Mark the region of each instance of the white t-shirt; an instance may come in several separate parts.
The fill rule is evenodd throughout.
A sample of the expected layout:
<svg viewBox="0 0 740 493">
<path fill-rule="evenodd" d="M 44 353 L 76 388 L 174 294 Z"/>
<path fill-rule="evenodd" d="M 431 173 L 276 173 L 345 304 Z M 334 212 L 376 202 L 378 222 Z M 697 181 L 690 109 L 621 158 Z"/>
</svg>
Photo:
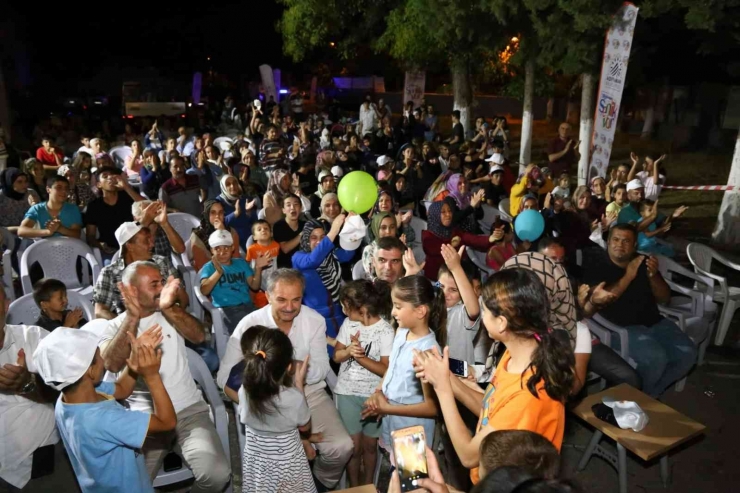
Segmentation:
<svg viewBox="0 0 740 493">
<path fill-rule="evenodd" d="M 57 443 L 60 439 L 55 425 L 54 403 L 37 403 L 23 396 L 0 393 L 0 478 L 21 490 L 31 478 L 32 462 L 32 454 L 37 448 Z M 0 367 L 8 364 L 17 365 L 19 349 L 24 349 L 28 371 L 37 373 L 32 357 L 39 343 L 49 332 L 39 326 L 6 325 L 3 345 L 0 349 Z"/>
<path fill-rule="evenodd" d="M 657 200 L 661 192 L 663 184 L 665 183 L 665 175 L 659 175 L 659 183 L 655 184 L 652 173 L 651 175 L 646 171 L 640 171 L 635 176 L 641 180 L 644 186 L 645 199 L 652 200 Z"/>
<path fill-rule="evenodd" d="M 175 412 L 178 413 L 188 407 L 203 401 L 201 394 L 197 388 L 189 368 L 185 340 L 179 332 L 169 323 L 161 312 L 155 312 L 153 315 L 140 319 L 136 337 L 140 335 L 155 324 L 160 324 L 163 340 L 160 346 L 163 354 L 159 373 L 172 402 Z M 133 394 L 126 400 L 132 410 L 152 413 L 152 400 L 148 389 L 142 379 L 138 379 Z M 113 339 L 124 321 L 127 312 L 123 312 L 109 323 L 102 335 L 101 345 Z"/>
<path fill-rule="evenodd" d="M 470 366 L 474 365 L 476 361 L 474 345 L 474 340 L 480 328 L 480 322 L 481 318 L 480 313 L 475 320 L 471 320 L 463 303 L 461 302 L 447 309 L 447 344 L 449 348 L 449 354 L 451 358 L 467 361 Z"/>
<path fill-rule="evenodd" d="M 381 357 L 389 357 L 391 353 L 395 334 L 390 324 L 381 318 L 378 322 L 370 326 L 365 326 L 361 323 L 350 321 L 347 317 L 340 328 L 337 341 L 346 346 L 351 344 L 350 336 L 354 336 L 359 331 L 359 338 L 361 346 L 366 350 L 366 357 L 379 362 Z M 336 394 L 346 395 L 367 396 L 371 395 L 377 387 L 382 377 L 379 376 L 360 365 L 353 357 L 341 364 L 337 384 L 334 390 Z"/>
<path fill-rule="evenodd" d="M 361 134 L 364 135 L 374 130 L 377 126 L 377 116 L 374 109 L 372 104 L 368 105 L 367 109 L 365 108 L 365 104 L 363 103 L 360 108 L 359 113 L 359 117 L 361 128 Z"/>
</svg>

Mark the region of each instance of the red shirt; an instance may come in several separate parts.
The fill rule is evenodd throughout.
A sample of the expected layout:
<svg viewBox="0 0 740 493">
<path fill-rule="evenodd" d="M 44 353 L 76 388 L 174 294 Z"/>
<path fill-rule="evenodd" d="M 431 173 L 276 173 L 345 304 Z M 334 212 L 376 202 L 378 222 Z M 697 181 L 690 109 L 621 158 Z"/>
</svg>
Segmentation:
<svg viewBox="0 0 740 493">
<path fill-rule="evenodd" d="M 59 158 L 61 162 L 63 159 L 63 154 L 58 151 L 49 153 L 41 146 L 36 153 L 36 159 L 44 165 L 57 166 L 57 162 L 54 156 L 55 153 Z"/>
<path fill-rule="evenodd" d="M 458 228 L 453 228 L 451 237 L 446 239 L 440 237 L 428 230 L 422 230 L 422 243 L 423 249 L 426 255 L 424 271 L 427 278 L 433 281 L 437 280 L 439 268 L 444 262 L 441 252 L 441 246 L 444 244 L 449 244 L 451 239 L 456 236 L 460 237 L 461 244 L 479 251 L 487 251 L 490 246 L 488 235 L 476 235 L 465 232 Z"/>
<path fill-rule="evenodd" d="M 573 143 L 569 151 L 565 153 L 562 157 L 549 163 L 549 168 L 552 173 L 553 182 L 557 180 L 561 173 L 569 173 L 571 168 L 577 161 L 577 157 L 574 149 L 577 143 L 578 142 L 573 138 Z M 566 147 L 568 140 L 564 141 L 558 136 L 550 142 L 547 151 L 548 155 L 562 152 Z"/>
</svg>

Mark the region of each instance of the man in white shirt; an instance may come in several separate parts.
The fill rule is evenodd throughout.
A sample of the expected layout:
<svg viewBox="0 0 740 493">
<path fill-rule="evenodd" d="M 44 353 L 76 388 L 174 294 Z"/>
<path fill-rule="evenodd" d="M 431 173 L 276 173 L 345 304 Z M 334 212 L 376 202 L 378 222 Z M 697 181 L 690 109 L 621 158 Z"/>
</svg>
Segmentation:
<svg viewBox="0 0 740 493">
<path fill-rule="evenodd" d="M 143 447 L 147 469 L 153 481 L 159 471 L 164 459 L 176 442 L 181 450 L 181 455 L 192 471 L 195 479 L 191 492 L 221 492 L 230 480 L 230 462 L 224 451 L 213 423 L 210 418 L 210 410 L 196 386 L 189 369 L 185 344 L 185 339 L 194 344 L 201 344 L 205 337 L 205 330 L 201 323 L 176 304 L 180 281 L 170 277 L 164 285 L 158 265 L 148 261 L 137 261 L 126 266 L 119 287 L 127 310 L 111 321 L 102 335 L 100 346 L 106 369 L 115 373 L 122 371 L 131 350 L 128 333 L 133 333 L 137 337 L 155 324 L 161 327 L 163 341 L 160 346 L 163 352 L 160 374 L 177 414 L 177 426 L 174 432 L 159 434 L 147 437 Z M 142 382 L 138 381 L 128 402 L 131 409 L 148 412 L 152 410 L 151 396 Z"/>
<path fill-rule="evenodd" d="M 217 382 L 221 389 L 225 386 L 232 368 L 242 360 L 241 337 L 251 327 L 257 325 L 282 330 L 290 339 L 294 349 L 294 359 L 298 364 L 310 353 L 309 366 L 306 377 L 305 395 L 311 413 L 312 433 L 323 433 L 323 441 L 317 444 L 319 453 L 313 465 L 313 474 L 326 488 L 333 488 L 338 482 L 353 450 L 353 443 L 342 423 L 334 404 L 326 391 L 325 378 L 332 373 L 326 348 L 326 320 L 314 310 L 301 304 L 305 285 L 304 277 L 297 270 L 281 268 L 276 270 L 269 278 L 266 292 L 269 305 L 248 315 L 239 323 L 230 338 L 217 377 Z"/>
<path fill-rule="evenodd" d="M 358 135 L 363 136 L 376 130 L 378 126 L 378 120 L 377 109 L 374 103 L 372 103 L 372 98 L 370 94 L 367 94 L 365 100 L 361 106 L 359 112 L 359 116 Z"/>
<path fill-rule="evenodd" d="M 31 478 L 32 465 L 34 452 L 41 447 L 55 444 L 60 440 L 56 429 L 53 403 L 57 394 L 44 385 L 42 380 L 35 374 L 36 370 L 33 364 L 32 355 L 41 339 L 48 335 L 48 331 L 36 326 L 14 325 L 5 325 L 6 297 L 4 289 L 0 289 L 0 490 L 4 492 L 8 483 L 13 488 L 23 489 Z"/>
</svg>

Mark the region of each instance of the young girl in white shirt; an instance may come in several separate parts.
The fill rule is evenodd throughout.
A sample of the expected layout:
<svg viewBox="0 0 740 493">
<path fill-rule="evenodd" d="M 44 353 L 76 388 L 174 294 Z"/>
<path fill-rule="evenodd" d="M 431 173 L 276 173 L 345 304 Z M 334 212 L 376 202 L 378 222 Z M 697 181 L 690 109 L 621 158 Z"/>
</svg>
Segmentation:
<svg viewBox="0 0 740 493">
<path fill-rule="evenodd" d="M 393 286 L 391 296 L 393 304 L 391 314 L 398 324 L 387 371 L 380 386 L 364 405 L 363 418 L 374 416 L 382 417 L 382 446 L 390 451 L 392 447 L 390 436 L 391 432 L 409 426 L 420 425 L 424 426 L 427 443 L 433 443 L 437 407 L 429 385 L 420 381 L 416 376 L 412 362 L 415 350 L 424 351 L 435 347 L 439 348 L 446 345 L 446 323 L 447 313 L 443 290 L 434 287 L 429 280 L 421 276 L 408 276 L 398 280 Z"/>
<path fill-rule="evenodd" d="M 341 364 L 337 384 L 334 391 L 340 416 L 353 441 L 354 452 L 347 466 L 350 487 L 373 483 L 373 478 L 377 457 L 376 451 L 377 440 L 380 436 L 380 423 L 374 418 L 361 418 L 363 404 L 372 395 L 387 370 L 395 333 L 392 326 L 381 317 L 384 305 L 388 305 L 389 291 L 385 282 L 380 281 L 378 287 L 368 280 L 356 280 L 346 284 L 340 291 L 340 304 L 347 317 L 340 328 L 335 348 L 334 361 Z M 360 473 L 363 465 L 364 474 Z"/>
</svg>

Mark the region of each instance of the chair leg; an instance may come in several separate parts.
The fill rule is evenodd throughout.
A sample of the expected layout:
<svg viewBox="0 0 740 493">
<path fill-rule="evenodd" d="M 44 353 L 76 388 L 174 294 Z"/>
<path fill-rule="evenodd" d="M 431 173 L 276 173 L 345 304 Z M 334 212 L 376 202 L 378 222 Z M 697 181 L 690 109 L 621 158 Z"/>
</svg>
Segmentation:
<svg viewBox="0 0 740 493">
<path fill-rule="evenodd" d="M 660 458 L 660 470 L 661 478 L 664 488 L 667 488 L 670 483 L 670 473 L 668 461 L 668 456 L 667 454 Z"/>
<path fill-rule="evenodd" d="M 597 446 L 603 435 L 603 433 L 597 430 L 594 433 L 581 459 L 578 464 L 577 469 L 578 471 L 582 471 L 587 465 Z"/>
<path fill-rule="evenodd" d="M 716 325 L 716 321 L 710 324 L 708 333 L 705 339 L 699 344 L 697 362 L 697 366 L 703 366 L 705 357 L 706 350 L 711 343 L 714 332 Z"/>
<path fill-rule="evenodd" d="M 722 345 L 725 337 L 728 331 L 734 315 L 734 313 L 737 308 L 737 302 L 727 300 L 722 310 L 722 314 L 718 324 L 717 332 L 715 338 L 715 345 Z"/>
<path fill-rule="evenodd" d="M 684 377 L 676 383 L 675 387 L 675 391 L 677 392 L 681 392 L 684 390 L 686 381 L 686 377 Z"/>
<path fill-rule="evenodd" d="M 618 462 L 619 491 L 621 493 L 627 493 L 627 475 L 626 471 L 627 467 L 626 453 L 626 449 L 622 445 L 617 442 Z"/>
</svg>

